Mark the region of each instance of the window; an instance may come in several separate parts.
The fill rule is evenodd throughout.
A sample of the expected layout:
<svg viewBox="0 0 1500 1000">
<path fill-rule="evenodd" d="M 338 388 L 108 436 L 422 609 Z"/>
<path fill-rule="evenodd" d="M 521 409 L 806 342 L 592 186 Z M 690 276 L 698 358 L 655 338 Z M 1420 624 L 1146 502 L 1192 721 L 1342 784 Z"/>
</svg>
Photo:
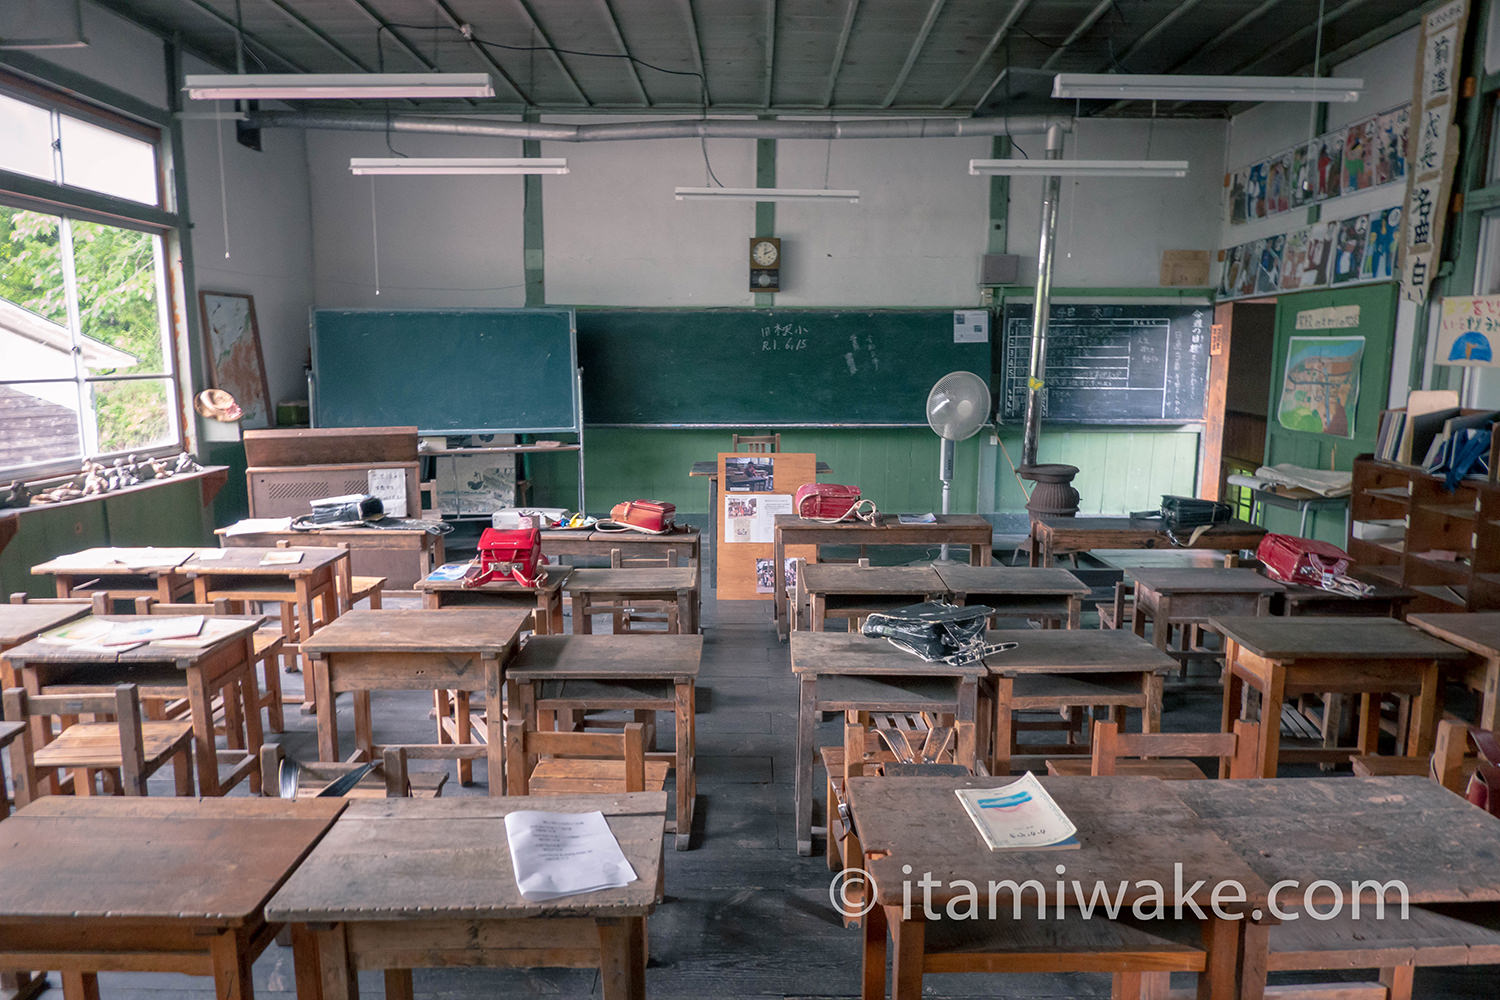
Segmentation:
<svg viewBox="0 0 1500 1000">
<path fill-rule="evenodd" d="M 182 444 L 165 260 L 168 236 L 157 219 L 133 223 L 129 204 L 161 205 L 157 146 L 135 122 L 112 123 L 105 115 L 84 117 L 74 105 L 47 106 L 32 94 L 0 94 L 0 169 L 58 185 L 45 199 L 51 207 L 77 202 L 79 210 L 36 208 L 35 189 L 16 193 L 0 185 L 0 480 L 72 470 L 86 457 L 111 458 L 136 452 L 174 450 Z M 82 189 L 108 198 L 70 196 L 70 189 Z"/>
</svg>

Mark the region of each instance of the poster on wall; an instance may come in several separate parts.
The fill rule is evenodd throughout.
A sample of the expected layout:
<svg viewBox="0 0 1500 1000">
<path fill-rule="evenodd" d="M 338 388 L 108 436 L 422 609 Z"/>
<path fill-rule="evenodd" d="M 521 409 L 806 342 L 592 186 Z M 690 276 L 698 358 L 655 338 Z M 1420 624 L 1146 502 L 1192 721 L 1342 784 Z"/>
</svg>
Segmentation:
<svg viewBox="0 0 1500 1000">
<path fill-rule="evenodd" d="M 200 291 L 200 303 L 211 386 L 227 391 L 233 396 L 243 412 L 241 426 L 247 429 L 271 426 L 269 392 L 254 306 L 253 297 L 246 294 Z"/>
<path fill-rule="evenodd" d="M 1408 186 L 1401 220 L 1401 295 L 1412 302 L 1424 300 L 1435 273 L 1439 249 L 1442 244 L 1448 189 L 1458 151 L 1458 129 L 1452 120 L 1459 88 L 1460 58 L 1468 12 L 1468 0 L 1453 0 L 1428 12 L 1423 19 L 1419 45 L 1420 57 L 1410 116 L 1412 150 L 1407 175 Z"/>
<path fill-rule="evenodd" d="M 1365 337 L 1293 337 L 1289 340 L 1286 365 L 1278 410 L 1278 423 L 1288 430 L 1353 438 L 1355 410 L 1358 398 L 1361 365 L 1365 342 Z"/>
<path fill-rule="evenodd" d="M 1442 302 L 1434 363 L 1459 366 L 1496 366 L 1495 346 L 1500 336 L 1500 296 L 1479 296 L 1475 297 L 1447 297 Z"/>
<path fill-rule="evenodd" d="M 1362 273 L 1368 235 L 1369 215 L 1360 215 L 1339 221 L 1338 225 L 1331 283 L 1337 285 L 1359 280 Z"/>
</svg>

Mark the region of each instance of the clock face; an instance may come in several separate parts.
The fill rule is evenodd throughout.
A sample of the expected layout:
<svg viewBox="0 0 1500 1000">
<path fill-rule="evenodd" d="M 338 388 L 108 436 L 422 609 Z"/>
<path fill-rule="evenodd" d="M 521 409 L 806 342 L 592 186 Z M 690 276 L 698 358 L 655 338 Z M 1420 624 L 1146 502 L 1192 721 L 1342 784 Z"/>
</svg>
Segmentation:
<svg viewBox="0 0 1500 1000">
<path fill-rule="evenodd" d="M 752 261 L 757 265 L 764 267 L 773 267 L 777 263 L 779 256 L 779 249 L 775 243 L 768 241 L 761 241 L 754 244 L 751 251 Z"/>
</svg>

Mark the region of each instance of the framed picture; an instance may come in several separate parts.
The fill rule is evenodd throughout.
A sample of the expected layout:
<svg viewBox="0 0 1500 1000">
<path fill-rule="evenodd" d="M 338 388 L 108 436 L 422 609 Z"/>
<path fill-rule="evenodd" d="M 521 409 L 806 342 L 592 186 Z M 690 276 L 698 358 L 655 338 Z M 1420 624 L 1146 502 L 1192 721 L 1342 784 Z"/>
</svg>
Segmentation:
<svg viewBox="0 0 1500 1000">
<path fill-rule="evenodd" d="M 234 396 L 244 414 L 240 425 L 245 428 L 262 428 L 271 426 L 271 408 L 263 358 L 252 296 L 246 294 L 200 291 L 200 304 L 211 387 L 226 390 Z"/>
</svg>

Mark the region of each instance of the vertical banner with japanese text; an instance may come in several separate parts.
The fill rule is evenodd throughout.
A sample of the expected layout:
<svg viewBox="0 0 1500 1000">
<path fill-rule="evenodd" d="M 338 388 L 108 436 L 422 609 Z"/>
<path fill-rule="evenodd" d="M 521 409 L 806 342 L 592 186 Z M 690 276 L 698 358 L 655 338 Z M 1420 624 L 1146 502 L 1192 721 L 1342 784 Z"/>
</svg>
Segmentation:
<svg viewBox="0 0 1500 1000">
<path fill-rule="evenodd" d="M 1451 0 L 1428 13 L 1423 20 L 1418 69 L 1414 87 L 1411 124 L 1412 153 L 1408 167 L 1407 191 L 1402 216 L 1401 295 L 1408 300 L 1424 300 L 1438 265 L 1450 183 L 1457 160 L 1459 130 L 1454 121 L 1460 81 L 1460 59 L 1468 10 L 1468 0 Z"/>
</svg>

